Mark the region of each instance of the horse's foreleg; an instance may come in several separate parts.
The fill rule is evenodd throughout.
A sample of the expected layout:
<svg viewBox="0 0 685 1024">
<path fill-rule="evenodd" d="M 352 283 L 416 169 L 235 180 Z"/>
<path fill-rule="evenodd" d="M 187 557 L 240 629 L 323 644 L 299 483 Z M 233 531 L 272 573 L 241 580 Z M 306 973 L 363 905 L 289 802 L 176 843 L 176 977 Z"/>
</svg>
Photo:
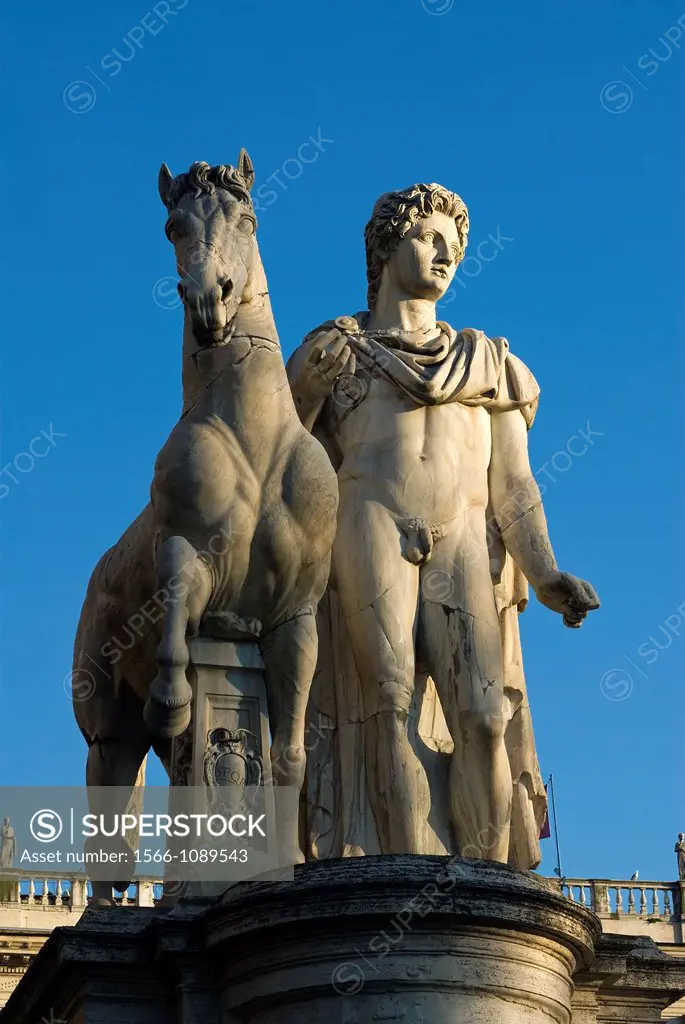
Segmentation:
<svg viewBox="0 0 685 1024">
<path fill-rule="evenodd" d="M 299 841 L 299 799 L 305 776 L 306 759 L 305 748 L 305 719 L 307 704 L 317 660 L 318 642 L 314 610 L 308 607 L 261 638 L 261 647 L 264 661 L 270 724 L 272 732 L 271 760 L 272 778 L 276 786 L 289 788 L 287 793 L 275 793 L 277 836 L 284 864 L 302 863 L 304 859 Z"/>
<path fill-rule="evenodd" d="M 157 576 L 160 589 L 165 596 L 165 607 L 161 640 L 157 650 L 158 673 L 151 687 L 144 711 L 145 721 L 154 735 L 170 738 L 182 734 L 190 723 L 192 692 L 186 676 L 189 659 L 187 636 L 189 622 L 196 629 L 209 597 L 211 584 L 208 570 L 199 558 L 194 547 L 183 537 L 172 535 L 161 544 L 157 556 Z"/>
</svg>

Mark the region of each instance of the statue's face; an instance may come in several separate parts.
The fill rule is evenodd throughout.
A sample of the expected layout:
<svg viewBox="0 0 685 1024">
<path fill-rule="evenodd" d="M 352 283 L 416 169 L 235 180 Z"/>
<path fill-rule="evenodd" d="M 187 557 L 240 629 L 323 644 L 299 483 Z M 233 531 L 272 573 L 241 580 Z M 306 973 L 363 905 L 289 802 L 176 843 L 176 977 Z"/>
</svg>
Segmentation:
<svg viewBox="0 0 685 1024">
<path fill-rule="evenodd" d="M 392 254 L 386 266 L 386 272 L 390 277 L 390 283 L 393 288 L 413 297 L 438 301 L 447 291 L 453 279 L 461 253 L 459 238 L 455 221 L 444 213 L 433 213 L 429 217 L 419 220 L 409 231 Z"/>
<path fill-rule="evenodd" d="M 174 245 L 180 279 L 178 291 L 191 320 L 196 340 L 203 346 L 224 345 L 233 318 L 239 306 L 255 260 L 256 250 L 255 240 L 256 220 L 252 212 L 223 189 L 217 189 L 214 194 L 196 197 L 186 194 L 170 214 L 167 223 L 167 234 Z"/>
</svg>

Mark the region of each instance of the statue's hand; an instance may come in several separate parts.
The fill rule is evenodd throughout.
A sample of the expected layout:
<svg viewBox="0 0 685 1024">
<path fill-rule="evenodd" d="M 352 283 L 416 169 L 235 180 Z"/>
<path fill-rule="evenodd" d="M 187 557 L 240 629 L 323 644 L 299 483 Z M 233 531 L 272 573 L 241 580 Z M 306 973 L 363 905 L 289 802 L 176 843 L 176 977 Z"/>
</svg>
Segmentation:
<svg viewBox="0 0 685 1024">
<path fill-rule="evenodd" d="M 308 353 L 294 387 L 310 401 L 325 399 L 331 394 L 336 378 L 343 373 L 354 374 L 356 365 L 355 355 L 347 342 L 347 337 L 339 330 L 333 329 L 316 335 L 310 345 Z"/>
<path fill-rule="evenodd" d="M 535 587 L 536 596 L 541 603 L 550 609 L 561 614 L 565 625 L 571 628 L 579 628 L 589 611 L 596 610 L 600 605 L 599 599 L 591 584 L 570 574 L 554 570 L 547 573 Z"/>
</svg>

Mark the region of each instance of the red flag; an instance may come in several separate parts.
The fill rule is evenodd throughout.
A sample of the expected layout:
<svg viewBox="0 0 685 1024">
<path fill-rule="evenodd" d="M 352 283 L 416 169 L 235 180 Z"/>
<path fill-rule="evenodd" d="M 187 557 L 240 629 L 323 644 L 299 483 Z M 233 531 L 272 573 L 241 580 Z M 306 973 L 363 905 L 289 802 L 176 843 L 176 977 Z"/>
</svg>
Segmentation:
<svg viewBox="0 0 685 1024">
<path fill-rule="evenodd" d="M 545 791 L 548 799 L 545 817 L 539 836 L 540 840 L 552 837 L 551 833 L 549 811 L 549 802 L 548 783 L 545 787 Z"/>
</svg>

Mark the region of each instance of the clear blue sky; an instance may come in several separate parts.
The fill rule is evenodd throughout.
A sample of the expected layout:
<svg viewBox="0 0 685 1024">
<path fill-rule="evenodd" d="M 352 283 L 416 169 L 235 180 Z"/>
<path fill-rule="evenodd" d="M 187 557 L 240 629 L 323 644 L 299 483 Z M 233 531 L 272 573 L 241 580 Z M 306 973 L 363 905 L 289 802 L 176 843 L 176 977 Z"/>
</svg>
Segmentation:
<svg viewBox="0 0 685 1024">
<path fill-rule="evenodd" d="M 563 629 L 559 618 L 532 604 L 522 620 L 528 678 L 543 773 L 555 772 L 565 874 L 674 878 L 674 838 L 683 829 L 683 101 L 685 32 L 673 31 L 684 5 L 668 0 L 346 0 L 346 3 L 171 0 L 156 10 L 144 1 L 7 4 L 4 62 L 2 466 L 1 478 L 2 696 L 1 778 L 5 784 L 81 781 L 86 752 L 63 687 L 89 572 L 145 502 L 157 452 L 180 411 L 181 310 L 161 308 L 152 297 L 157 281 L 175 274 L 155 178 L 164 159 L 177 174 L 194 161 L 235 162 L 241 145 L 248 148 L 263 186 L 259 238 L 286 355 L 316 323 L 365 305 L 362 230 L 377 194 L 421 179 L 456 189 L 470 205 L 473 257 L 443 314 L 454 324 L 505 335 L 543 387 L 539 416 L 530 437 L 560 566 L 592 581 L 603 599 L 603 609 L 579 632 Z M 585 455 L 571 438 L 589 425 L 594 434 Z M 548 842 L 544 870 L 553 871 L 553 846 Z M 163 307 L 168 282 L 156 286 Z"/>
</svg>

